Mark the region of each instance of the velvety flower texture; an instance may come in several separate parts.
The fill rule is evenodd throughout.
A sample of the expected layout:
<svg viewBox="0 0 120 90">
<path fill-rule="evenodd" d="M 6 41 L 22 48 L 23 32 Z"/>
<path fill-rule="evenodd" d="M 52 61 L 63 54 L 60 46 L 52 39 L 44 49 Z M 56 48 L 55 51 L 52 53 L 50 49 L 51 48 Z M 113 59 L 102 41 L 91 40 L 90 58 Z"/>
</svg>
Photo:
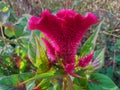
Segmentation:
<svg viewBox="0 0 120 90">
<path fill-rule="evenodd" d="M 29 22 L 29 29 L 32 30 L 38 29 L 39 30 L 44 33 L 47 38 L 49 39 L 49 41 L 44 38 L 43 39 L 44 42 L 46 46 L 47 50 L 48 57 L 51 62 L 56 62 L 60 59 L 62 59 L 62 62 L 64 66 L 65 71 L 68 73 L 74 72 L 73 71 L 74 69 L 75 57 L 77 50 L 79 44 L 83 36 L 87 30 L 92 24 L 96 24 L 98 21 L 94 14 L 90 13 L 90 12 L 83 16 L 82 15 L 77 13 L 72 10 L 68 10 L 64 9 L 62 10 L 58 11 L 56 15 L 52 15 L 48 10 L 45 10 L 42 12 L 40 17 L 32 16 Z"/>
<path fill-rule="evenodd" d="M 78 66 L 83 67 L 83 68 L 87 66 L 88 66 L 88 65 L 92 59 L 92 58 L 94 54 L 93 50 L 91 53 L 84 57 L 79 60 Z"/>
</svg>

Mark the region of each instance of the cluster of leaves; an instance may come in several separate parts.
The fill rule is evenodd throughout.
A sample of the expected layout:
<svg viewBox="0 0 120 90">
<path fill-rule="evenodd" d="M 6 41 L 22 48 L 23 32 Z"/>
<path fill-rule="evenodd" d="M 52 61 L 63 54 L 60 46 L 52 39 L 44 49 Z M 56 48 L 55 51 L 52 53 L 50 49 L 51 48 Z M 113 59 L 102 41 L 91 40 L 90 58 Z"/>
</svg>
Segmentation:
<svg viewBox="0 0 120 90">
<path fill-rule="evenodd" d="M 79 69 L 79 68 L 75 71 L 77 74 L 82 76 L 84 78 L 82 78 L 67 76 L 61 67 L 58 67 L 58 65 L 52 65 L 48 62 L 46 54 L 46 50 L 45 47 L 40 39 L 41 37 L 45 37 L 41 34 L 43 33 L 35 32 L 30 32 L 27 28 L 27 23 L 29 19 L 30 15 L 26 15 L 26 14 L 20 17 L 16 14 L 16 12 L 7 6 L 4 2 L 0 2 L 0 89 L 3 90 L 36 90 L 60 90 L 66 88 L 68 89 L 66 90 L 73 90 L 73 86 L 75 90 L 87 90 L 85 89 L 92 90 L 118 90 L 118 88 L 111 79 L 104 75 L 98 73 L 98 68 L 99 68 L 103 65 L 104 59 L 104 49 L 102 50 L 95 50 L 94 61 L 92 62 L 96 62 L 100 63 L 98 67 L 96 69 L 96 73 L 93 73 L 94 69 L 91 65 L 88 67 L 84 69 Z M 82 57 L 90 53 L 90 51 L 95 49 L 96 39 L 101 28 L 101 23 L 94 32 L 88 39 L 80 49 L 78 57 Z M 119 51 L 120 47 L 119 39 L 113 48 L 117 48 L 116 49 L 118 53 Z M 119 63 L 119 54 L 114 58 L 117 62 L 118 65 Z M 119 68 L 118 67 L 115 73 L 116 74 L 120 74 L 119 72 Z M 110 50 L 115 50 L 111 48 L 110 46 Z M 110 75 L 108 68 L 107 69 L 107 70 Z M 106 69 L 102 70 L 100 71 L 106 71 L 104 70 Z"/>
<path fill-rule="evenodd" d="M 4 2 L 0 2 L 0 72 L 1 70 L 0 75 L 5 75 L 16 74 L 22 72 L 24 72 L 26 68 L 27 71 L 28 69 L 26 67 L 29 67 L 29 65 L 27 65 L 27 62 L 29 62 L 29 59 L 27 57 L 27 53 L 26 55 L 27 49 L 27 39 L 28 41 L 27 36 L 28 36 L 30 32 L 27 30 L 27 26 L 28 18 L 27 18 L 24 16 L 20 18 L 17 17 L 17 14 L 14 19 L 13 12 L 15 11 L 12 11 L 7 5 L 6 6 Z"/>
</svg>

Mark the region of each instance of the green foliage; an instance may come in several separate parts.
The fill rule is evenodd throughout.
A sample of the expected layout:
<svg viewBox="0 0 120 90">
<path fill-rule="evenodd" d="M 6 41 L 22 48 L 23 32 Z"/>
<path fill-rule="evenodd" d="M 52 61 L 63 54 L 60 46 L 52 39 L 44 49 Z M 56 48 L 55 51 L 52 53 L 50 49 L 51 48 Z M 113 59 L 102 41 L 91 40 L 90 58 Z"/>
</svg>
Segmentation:
<svg viewBox="0 0 120 90">
<path fill-rule="evenodd" d="M 49 79 L 45 79 L 41 80 L 40 84 L 38 85 L 42 87 L 42 89 L 48 89 L 50 86 L 50 81 L 47 80 Z"/>
<path fill-rule="evenodd" d="M 43 89 L 47 89 L 50 85 L 49 79 L 53 79 L 58 78 L 64 75 L 64 72 L 62 71 L 57 71 L 51 70 L 53 71 L 49 71 L 45 73 L 39 74 L 41 73 L 36 74 L 35 76 L 30 79 L 29 79 L 26 81 L 24 81 L 29 83 L 27 84 L 27 88 L 31 88 L 30 89 L 34 87 L 34 81 L 32 80 L 41 80 L 39 84 L 37 84 L 43 88 Z M 31 81 L 29 82 L 27 81 Z M 53 86 L 52 88 L 54 88 Z"/>
<path fill-rule="evenodd" d="M 45 73 L 39 74 L 38 73 L 35 77 L 35 79 L 45 79 L 43 78 L 47 79 L 52 78 L 56 78 L 61 76 L 64 75 L 64 72 L 59 70 L 60 71 L 56 71 L 52 70 L 53 71 L 49 71 Z"/>
<path fill-rule="evenodd" d="M 88 84 L 88 80 L 85 78 L 80 78 L 82 79 L 78 78 L 75 78 L 73 82 L 74 84 L 74 88 L 77 90 L 76 88 L 80 88 L 80 90 L 86 90 Z M 82 76 L 83 76 L 83 75 L 82 74 Z M 84 75 L 84 77 L 85 77 L 85 76 Z"/>
<path fill-rule="evenodd" d="M 97 73 L 93 73 L 95 74 L 92 74 L 90 80 L 91 80 L 88 87 L 88 90 L 120 90 L 118 88 L 111 79 L 106 76 L 102 74 Z"/>
<path fill-rule="evenodd" d="M 95 69 L 98 69 L 102 67 L 104 63 L 104 59 L 105 47 L 98 55 L 94 60 L 93 63 L 92 63 Z"/>
<path fill-rule="evenodd" d="M 92 34 L 84 44 L 80 51 L 81 53 L 80 54 L 80 58 L 84 57 L 85 56 L 91 52 L 93 50 L 94 50 L 96 42 L 96 40 L 98 36 L 99 32 L 101 28 L 101 26 L 103 22 L 101 22 L 98 26 L 94 33 Z"/>
<path fill-rule="evenodd" d="M 21 82 L 22 82 L 32 77 L 33 77 L 34 73 L 22 73 L 24 74 L 19 74 L 7 76 L 1 76 L 0 79 L 0 85 L 7 86 L 14 86 L 14 87 L 19 85 L 20 83 Z"/>
<path fill-rule="evenodd" d="M 15 90 L 15 88 L 9 86 L 1 85 L 0 86 L 0 90 Z"/>
<path fill-rule="evenodd" d="M 33 89 L 35 86 L 35 80 L 33 80 L 29 82 L 26 84 L 26 90 L 33 90 Z"/>
<path fill-rule="evenodd" d="M 109 52 L 110 55 L 105 57 L 108 57 L 106 58 L 106 62 L 104 66 L 105 67 L 100 69 L 100 73 L 102 73 L 108 76 L 120 87 L 120 83 L 118 81 L 120 80 L 118 79 L 119 75 L 118 73 L 120 70 L 120 66 L 119 68 L 120 63 L 120 59 L 119 54 L 120 50 L 119 46 L 120 46 L 119 40 L 120 41 L 119 39 L 117 39 L 114 44 L 111 42 L 107 42 L 107 47 L 106 48 Z"/>
<path fill-rule="evenodd" d="M 82 86 L 79 86 L 75 84 L 74 86 L 74 90 L 84 90 L 86 89 L 82 88 Z"/>
<path fill-rule="evenodd" d="M 101 43 L 95 48 L 97 44 L 96 42 L 98 35 L 104 32 L 100 29 L 102 29 L 106 32 L 107 31 L 112 33 L 109 34 L 118 38 L 120 37 L 115 35 L 110 31 L 113 30 L 117 27 L 113 28 L 112 28 L 105 22 L 101 22 L 96 29 L 93 34 L 89 37 L 80 50 L 80 55 L 77 56 L 77 60 L 85 56 L 91 52 L 92 50 L 96 50 L 95 53 L 93 62 L 90 63 L 88 67 L 84 68 L 79 68 L 77 67 L 74 72 L 78 75 L 82 76 L 82 78 L 76 77 L 71 76 L 66 74 L 58 63 L 56 64 L 51 65 L 48 60 L 47 58 L 45 46 L 40 38 L 45 36 L 43 34 L 38 31 L 34 31 L 32 32 L 28 30 L 27 25 L 30 15 L 28 14 L 22 14 L 25 11 L 16 7 L 16 11 L 12 5 L 6 5 L 8 4 L 0 0 L 0 90 L 15 90 L 19 89 L 22 90 L 24 89 L 29 90 L 33 90 L 36 86 L 41 88 L 44 90 L 61 90 L 63 85 L 62 86 L 63 82 L 68 86 L 65 87 L 69 90 L 73 90 L 73 88 L 76 90 L 86 90 L 88 87 L 88 90 L 118 90 L 118 88 L 114 83 L 110 78 L 112 78 L 114 80 L 116 76 L 118 78 L 117 79 L 115 83 L 119 86 L 120 86 L 119 78 L 120 74 L 120 54 L 119 56 L 120 50 L 120 39 L 116 40 L 114 45 L 110 46 L 107 42 L 106 44 L 108 44 L 106 48 L 97 50 L 100 45 L 103 47 Z M 87 11 L 82 9 L 85 7 L 89 6 L 90 2 L 89 0 L 88 1 L 87 5 L 84 1 L 81 1 L 71 0 L 67 2 L 66 1 L 62 3 L 62 5 L 66 8 L 70 8 L 70 7 L 77 10 L 78 11 L 85 12 Z M 111 60 L 107 60 L 107 62 L 109 61 L 115 63 L 115 64 L 105 68 L 105 66 L 100 70 L 99 71 L 104 74 L 93 73 L 97 69 L 98 69 L 102 67 L 104 63 L 105 51 L 108 53 L 107 50 L 111 53 L 113 53 L 109 56 Z M 51 6 L 45 3 L 46 2 L 48 2 L 51 0 L 46 0 L 43 6 L 41 2 L 40 6 L 43 8 L 47 7 L 51 7 L 49 9 L 55 13 L 59 8 L 60 10 L 59 4 L 60 6 L 61 1 L 57 0 L 52 2 L 52 7 Z M 32 13 L 36 14 L 35 12 L 37 11 L 35 6 L 31 7 L 33 5 L 31 4 L 36 5 L 35 3 L 30 3 L 26 4 L 29 5 L 31 10 L 29 11 L 35 11 Z M 24 87 L 22 86 L 18 86 L 24 81 L 26 85 Z M 8 0 L 8 3 L 14 2 L 14 0 L 10 1 L 11 0 Z M 52 9 L 53 5 L 53 4 L 58 5 Z M 105 26 L 109 26 L 110 27 L 104 30 Z M 109 6 L 108 9 L 112 9 L 114 7 Z M 20 10 L 19 14 L 21 14 L 19 17 L 18 13 L 19 9 Z M 27 0 L 24 4 L 29 1 L 30 2 L 31 1 Z M 26 9 L 25 13 L 29 12 Z M 110 15 L 109 13 L 109 18 L 111 19 Z M 1 32 L 3 32 L 3 35 L 1 35 Z M 93 3 L 96 2 L 95 0 Z M 101 38 L 104 39 L 104 37 Z M 109 78 L 107 76 L 111 77 Z M 59 2 L 58 4 L 56 3 Z M 22 5 L 21 3 L 20 6 Z M 95 6 L 96 8 L 96 3 Z M 15 5 L 18 6 L 20 5 Z M 113 55 L 114 52 L 114 57 Z M 29 73 L 24 73 L 27 72 Z"/>
<path fill-rule="evenodd" d="M 45 48 L 43 48 L 41 44 L 42 40 L 40 40 L 38 36 L 33 32 L 32 31 L 31 36 L 33 38 L 30 39 L 28 51 L 28 56 L 35 67 L 36 66 L 38 69 L 39 74 L 41 71 L 41 73 L 44 72 L 49 69 L 48 63 L 49 65 L 46 53 Z"/>
<path fill-rule="evenodd" d="M 21 73 L 26 71 L 30 70 L 31 66 L 30 67 L 29 59 L 27 57 L 27 51 L 28 45 L 27 47 L 28 43 L 28 38 L 26 38 L 29 33 L 29 31 L 27 29 L 27 25 L 28 19 L 24 16 L 22 17 L 18 20 L 13 19 L 13 21 L 10 20 L 10 17 L 11 19 L 13 13 L 12 13 L 10 8 L 9 10 L 9 6 L 7 6 L 5 2 L 0 2 L 0 71 L 2 71 L 1 75 L 8 75 Z"/>
</svg>

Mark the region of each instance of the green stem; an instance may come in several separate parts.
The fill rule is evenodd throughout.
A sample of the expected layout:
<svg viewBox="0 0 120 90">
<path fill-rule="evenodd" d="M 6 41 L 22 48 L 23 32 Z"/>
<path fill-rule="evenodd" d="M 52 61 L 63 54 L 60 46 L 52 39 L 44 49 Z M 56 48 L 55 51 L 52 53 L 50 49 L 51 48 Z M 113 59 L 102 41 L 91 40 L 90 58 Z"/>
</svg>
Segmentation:
<svg viewBox="0 0 120 90">
<path fill-rule="evenodd" d="M 26 84 L 26 83 L 35 79 L 35 77 L 33 77 L 19 84 L 20 86 Z"/>
</svg>

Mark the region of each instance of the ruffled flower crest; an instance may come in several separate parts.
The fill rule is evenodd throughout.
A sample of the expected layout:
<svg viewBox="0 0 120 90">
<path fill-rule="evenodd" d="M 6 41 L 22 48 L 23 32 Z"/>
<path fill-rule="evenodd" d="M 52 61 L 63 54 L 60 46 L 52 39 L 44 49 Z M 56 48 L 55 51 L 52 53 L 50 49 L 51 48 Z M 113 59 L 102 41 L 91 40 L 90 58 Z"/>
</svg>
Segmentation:
<svg viewBox="0 0 120 90">
<path fill-rule="evenodd" d="M 29 22 L 29 29 L 32 30 L 36 30 L 36 29 L 41 31 L 49 40 L 49 41 L 43 38 L 42 40 L 43 40 L 46 46 L 47 50 L 48 57 L 51 63 L 52 62 L 57 62 L 58 57 L 59 58 L 62 58 L 62 62 L 64 66 L 65 71 L 68 73 L 74 72 L 73 71 L 74 69 L 75 57 L 77 50 L 78 47 L 81 40 L 83 36 L 86 32 L 89 27 L 93 24 L 95 24 L 99 21 L 98 20 L 95 15 L 89 12 L 84 16 L 73 11 L 74 10 L 68 10 L 64 9 L 57 12 L 56 15 L 52 15 L 48 10 L 45 10 L 42 12 L 40 17 L 32 16 Z M 81 59 L 80 61 L 82 61 Z M 85 61 L 84 59 L 83 61 Z"/>
</svg>

